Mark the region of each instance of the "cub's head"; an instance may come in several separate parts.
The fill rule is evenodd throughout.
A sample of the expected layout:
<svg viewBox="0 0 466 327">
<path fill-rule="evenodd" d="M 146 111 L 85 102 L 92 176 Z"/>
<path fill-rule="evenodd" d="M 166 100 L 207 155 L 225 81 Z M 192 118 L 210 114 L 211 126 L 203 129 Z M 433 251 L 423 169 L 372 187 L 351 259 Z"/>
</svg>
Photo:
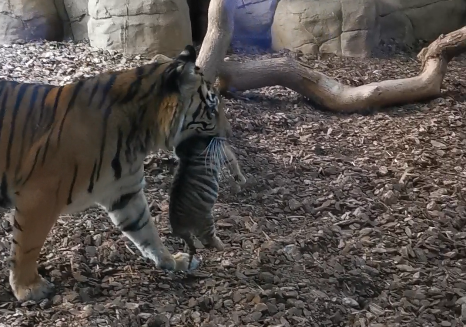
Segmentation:
<svg viewBox="0 0 466 327">
<path fill-rule="evenodd" d="M 162 103 L 161 110 L 174 110 L 170 124 L 170 129 L 167 134 L 166 144 L 167 148 L 175 147 L 182 141 L 193 136 L 211 136 L 223 139 L 228 138 L 231 133 L 231 127 L 226 117 L 224 109 L 225 107 L 216 89 L 209 81 L 205 80 L 200 68 L 195 65 L 196 57 L 196 53 L 194 47 L 188 45 L 173 61 L 169 62 L 163 72 L 162 81 L 162 90 L 165 94 Z M 171 105 L 164 105 L 164 101 Z"/>
</svg>

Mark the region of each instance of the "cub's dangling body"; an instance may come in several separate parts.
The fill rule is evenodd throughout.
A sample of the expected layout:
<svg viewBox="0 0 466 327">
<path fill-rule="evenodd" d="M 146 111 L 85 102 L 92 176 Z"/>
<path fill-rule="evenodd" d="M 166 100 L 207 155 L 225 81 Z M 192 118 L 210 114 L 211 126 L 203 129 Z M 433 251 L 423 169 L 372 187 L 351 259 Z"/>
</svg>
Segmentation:
<svg viewBox="0 0 466 327">
<path fill-rule="evenodd" d="M 172 256 L 162 242 L 152 220 L 143 190 L 144 182 L 143 160 L 150 151 L 161 149 L 171 149 L 184 139 L 194 135 L 227 136 L 231 129 L 214 88 L 206 81 L 195 63 L 196 55 L 193 47 L 189 46 L 174 60 L 161 63 L 156 62 L 129 70 L 105 73 L 64 86 L 57 86 L 0 81 L 0 205 L 15 208 L 11 254 L 10 284 L 17 300 L 43 299 L 51 290 L 52 285 L 38 275 L 36 262 L 47 235 L 60 214 L 78 212 L 97 204 L 107 211 L 112 221 L 136 245 L 143 255 L 154 261 L 158 267 L 170 270 L 186 270 L 196 268 L 198 261 L 189 267 L 189 254 L 181 253 Z"/>
<path fill-rule="evenodd" d="M 190 259 L 196 253 L 196 249 L 194 237 L 198 238 L 204 246 L 216 248 L 219 252 L 225 247 L 216 234 L 214 219 L 212 211 L 218 197 L 219 185 L 219 171 L 225 162 L 232 176 L 239 185 L 243 185 L 247 181 L 242 173 L 235 155 L 227 143 L 210 136 L 193 136 L 179 143 L 175 149 L 175 153 L 179 160 L 179 164 L 175 173 L 170 191 L 169 219 L 173 234 L 183 239 L 189 251 Z"/>
</svg>

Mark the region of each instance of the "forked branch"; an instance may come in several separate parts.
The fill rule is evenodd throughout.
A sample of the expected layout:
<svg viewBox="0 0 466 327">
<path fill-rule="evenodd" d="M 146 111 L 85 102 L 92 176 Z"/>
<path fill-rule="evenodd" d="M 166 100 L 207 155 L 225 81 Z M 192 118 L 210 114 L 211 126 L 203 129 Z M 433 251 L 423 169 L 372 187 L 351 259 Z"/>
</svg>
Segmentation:
<svg viewBox="0 0 466 327">
<path fill-rule="evenodd" d="M 211 0 L 208 12 L 208 26 L 206 34 L 202 44 L 196 64 L 203 69 L 204 75 L 208 80 L 214 81 L 218 73 L 218 69 L 221 65 L 224 59 L 232 38 L 234 27 L 234 16 L 237 4 L 237 0 Z"/>
<path fill-rule="evenodd" d="M 233 23 L 234 13 L 236 9 L 236 0 L 211 0 L 209 8 L 209 26 L 201 48 L 197 63 L 203 69 L 207 78 L 213 80 L 218 74 L 221 91 L 241 91 L 269 86 L 280 85 L 291 89 L 310 99 L 322 107 L 335 112 L 361 112 L 371 108 L 383 107 L 398 104 L 410 103 L 436 97 L 441 94 L 441 87 L 450 59 L 466 51 L 466 26 L 460 29 L 440 37 L 419 53 L 418 58 L 421 62 L 421 73 L 415 77 L 377 82 L 355 87 L 344 85 L 332 78 L 313 70 L 302 62 L 289 58 L 278 58 L 266 60 L 252 61 L 244 63 L 223 61 L 230 43 L 234 27 Z"/>
<path fill-rule="evenodd" d="M 268 86 L 279 85 L 290 88 L 330 111 L 339 112 L 360 112 L 368 109 L 415 102 L 439 96 L 441 92 L 441 87 L 450 59 L 466 51 L 466 26 L 460 29 L 440 37 L 419 53 L 418 58 L 421 62 L 421 71 L 419 75 L 414 77 L 377 82 L 355 87 L 345 85 L 321 73 L 315 71 L 303 63 L 290 58 L 280 58 L 242 63 L 236 62 L 224 62 L 220 67 L 219 72 L 220 84 L 222 92 L 234 90 L 243 91 Z"/>
</svg>

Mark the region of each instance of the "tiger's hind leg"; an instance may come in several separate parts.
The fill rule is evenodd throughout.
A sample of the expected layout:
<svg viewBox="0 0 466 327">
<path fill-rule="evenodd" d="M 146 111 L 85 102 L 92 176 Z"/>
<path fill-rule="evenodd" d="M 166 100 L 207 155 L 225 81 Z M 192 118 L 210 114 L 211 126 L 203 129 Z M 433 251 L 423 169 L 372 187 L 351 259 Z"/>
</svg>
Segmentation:
<svg viewBox="0 0 466 327">
<path fill-rule="evenodd" d="M 12 219 L 13 231 L 13 236 L 11 250 L 11 264 L 9 280 L 12 290 L 16 298 L 20 301 L 34 300 L 37 301 L 45 298 L 54 290 L 54 285 L 43 278 L 38 274 L 37 263 L 41 250 L 46 238 L 59 215 L 48 208 L 38 205 L 21 205 L 26 202 L 33 203 L 40 203 L 37 197 L 28 197 L 23 201 L 19 201 L 18 206 Z M 50 204 L 46 200 L 41 203 Z"/>
<path fill-rule="evenodd" d="M 154 222 L 151 220 L 149 207 L 145 196 L 142 189 L 133 193 L 128 193 L 123 195 L 115 201 L 108 201 L 108 203 L 101 203 L 106 209 L 112 221 L 136 246 L 139 249 L 143 256 L 148 258 L 155 262 L 156 266 L 162 269 L 170 271 L 190 271 L 196 269 L 200 263 L 196 258 L 192 258 L 191 264 L 189 254 L 181 252 L 171 256 L 171 254 L 163 243 Z"/>
</svg>

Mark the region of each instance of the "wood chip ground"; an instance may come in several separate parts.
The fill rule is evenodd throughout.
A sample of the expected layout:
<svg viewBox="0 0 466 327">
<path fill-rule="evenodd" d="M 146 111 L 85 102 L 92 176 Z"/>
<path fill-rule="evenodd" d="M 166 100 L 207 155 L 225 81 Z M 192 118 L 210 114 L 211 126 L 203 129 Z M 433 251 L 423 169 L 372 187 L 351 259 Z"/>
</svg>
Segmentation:
<svg viewBox="0 0 466 327">
<path fill-rule="evenodd" d="M 246 187 L 240 191 L 225 178 L 216 210 L 219 235 L 228 247 L 223 253 L 201 250 L 204 265 L 193 275 L 164 273 L 145 260 L 98 209 L 91 209 L 81 214 L 61 217 L 45 245 L 41 259 L 41 273 L 55 283 L 58 291 L 52 298 L 39 302 L 17 303 L 10 292 L 5 259 L 8 255 L 11 228 L 5 219 L 1 220 L 0 239 L 0 326 L 126 326 L 340 326 L 363 327 L 404 326 L 462 326 L 466 318 L 466 203 L 464 197 L 466 193 L 466 60 L 464 56 L 451 62 L 445 80 L 443 97 L 422 103 L 389 108 L 369 115 L 338 115 L 315 110 L 301 96 L 282 87 L 270 87 L 243 93 L 250 101 L 227 100 L 229 115 L 234 129 L 232 142 L 248 180 Z M 145 62 L 145 58 L 125 58 L 120 54 L 91 50 L 86 43 L 32 43 L 12 46 L 0 46 L 0 78 L 61 84 L 107 70 L 132 67 Z M 318 70 L 350 85 L 417 75 L 419 67 L 414 55 L 394 53 L 374 59 L 316 58 L 298 57 Z M 171 236 L 167 222 L 168 190 L 172 176 L 174 161 L 171 154 L 160 152 L 147 159 L 147 192 L 153 216 L 166 243 L 173 252 L 180 250 L 183 243 Z M 268 54 L 249 48 L 234 49 L 229 60 L 245 60 L 291 55 L 286 53 Z"/>
</svg>

